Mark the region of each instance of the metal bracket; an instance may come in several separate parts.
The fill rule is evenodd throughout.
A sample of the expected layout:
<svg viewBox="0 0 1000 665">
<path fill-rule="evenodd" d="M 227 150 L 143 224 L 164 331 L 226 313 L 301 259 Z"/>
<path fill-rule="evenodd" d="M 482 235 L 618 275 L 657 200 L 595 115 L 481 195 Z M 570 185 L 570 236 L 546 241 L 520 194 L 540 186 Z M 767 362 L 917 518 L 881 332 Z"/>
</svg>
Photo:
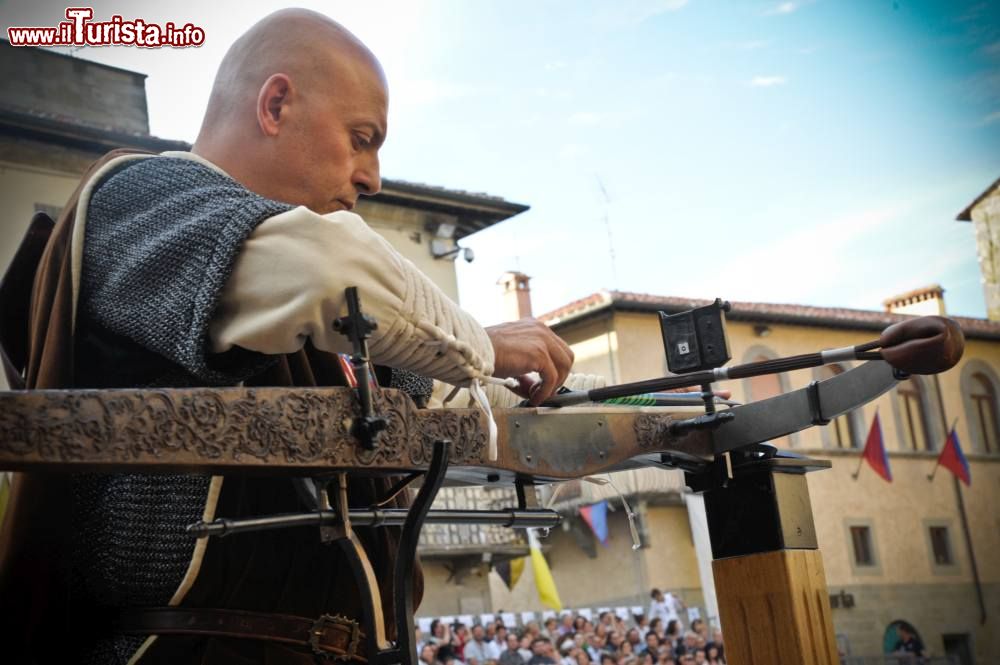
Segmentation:
<svg viewBox="0 0 1000 665">
<path fill-rule="evenodd" d="M 718 411 L 688 419 L 675 421 L 670 423 L 669 428 L 670 434 L 677 436 L 683 435 L 690 431 L 697 430 L 714 429 L 722 424 L 735 418 L 735 414 L 730 411 Z"/>
<path fill-rule="evenodd" d="M 813 425 L 824 426 L 832 421 L 823 415 L 822 406 L 819 391 L 819 381 L 812 381 L 807 387 L 807 396 Z"/>
<path fill-rule="evenodd" d="M 370 374 L 367 341 L 373 331 L 377 330 L 378 324 L 374 319 L 362 313 L 357 287 L 345 288 L 345 297 L 348 307 L 348 316 L 336 319 L 333 323 L 333 329 L 351 339 L 353 347 L 351 362 L 357 382 L 357 390 L 362 413 L 360 417 L 354 419 L 351 428 L 352 435 L 359 439 L 365 448 L 371 450 L 375 448 L 379 434 L 387 428 L 388 422 L 385 417 L 375 415 L 371 387 L 369 382 Z"/>
</svg>

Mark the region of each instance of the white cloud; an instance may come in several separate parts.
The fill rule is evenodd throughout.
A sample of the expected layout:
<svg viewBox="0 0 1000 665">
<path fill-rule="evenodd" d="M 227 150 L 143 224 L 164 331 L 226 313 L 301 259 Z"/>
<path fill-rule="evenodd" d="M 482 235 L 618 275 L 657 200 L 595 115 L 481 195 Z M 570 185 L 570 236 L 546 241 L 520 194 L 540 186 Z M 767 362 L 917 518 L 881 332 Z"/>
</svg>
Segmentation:
<svg viewBox="0 0 1000 665">
<path fill-rule="evenodd" d="M 754 76 L 747 84 L 753 87 L 772 87 L 785 84 L 788 80 L 783 76 Z"/>
<path fill-rule="evenodd" d="M 676 293 L 725 293 L 727 298 L 747 301 L 805 303 L 814 300 L 817 291 L 834 284 L 846 284 L 856 280 L 857 276 L 870 273 L 871 267 L 860 262 L 849 253 L 849 248 L 878 237 L 880 229 L 898 220 L 900 216 L 913 209 L 913 203 L 907 202 L 862 211 L 811 225 L 773 239 L 752 250 L 728 258 L 723 270 L 702 274 L 688 283 L 678 280 Z"/>
<path fill-rule="evenodd" d="M 662 14 L 679 10 L 688 4 L 688 0 L 624 0 L 614 3 L 608 3 L 603 10 L 596 12 L 593 16 L 594 22 L 606 26 L 620 27 L 639 24 L 648 19 Z"/>
<path fill-rule="evenodd" d="M 789 14 L 797 10 L 801 5 L 798 3 L 789 1 L 787 2 L 783 2 L 764 12 L 765 15 L 784 15 Z"/>
<path fill-rule="evenodd" d="M 980 125 L 988 125 L 992 124 L 996 122 L 1000 122 L 1000 111 L 996 111 L 983 117 L 980 122 Z"/>
</svg>

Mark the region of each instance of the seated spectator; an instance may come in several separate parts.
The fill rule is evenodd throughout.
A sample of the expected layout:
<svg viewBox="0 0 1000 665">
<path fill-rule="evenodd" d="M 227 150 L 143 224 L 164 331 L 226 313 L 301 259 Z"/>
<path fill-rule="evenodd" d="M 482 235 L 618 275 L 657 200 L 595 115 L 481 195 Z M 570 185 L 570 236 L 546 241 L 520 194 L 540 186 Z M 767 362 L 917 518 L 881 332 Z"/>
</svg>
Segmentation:
<svg viewBox="0 0 1000 665">
<path fill-rule="evenodd" d="M 577 646 L 573 653 L 575 661 L 575 665 L 592 665 L 592 662 L 586 650 Z"/>
<path fill-rule="evenodd" d="M 458 657 L 453 646 L 454 645 L 446 644 L 440 646 L 437 650 L 436 656 L 437 662 L 441 665 L 465 665 L 463 661 Z"/>
<path fill-rule="evenodd" d="M 560 636 L 564 635 L 577 632 L 577 631 L 574 625 L 574 618 L 573 614 L 566 612 L 568 613 L 562 615 L 558 629 Z"/>
<path fill-rule="evenodd" d="M 576 659 L 574 654 L 578 649 L 575 643 L 572 639 L 564 639 L 559 646 L 559 653 L 560 657 L 559 662 L 560 665 L 576 665 Z"/>
<path fill-rule="evenodd" d="M 892 653 L 900 655 L 908 655 L 915 659 L 919 658 L 923 658 L 928 655 L 925 647 L 919 637 L 905 624 L 897 624 L 896 629 L 898 639 L 895 645 Z"/>
<path fill-rule="evenodd" d="M 501 653 L 507 648 L 507 643 L 508 631 L 506 627 L 500 620 L 495 623 L 495 635 L 493 641 L 497 648 L 497 651 Z"/>
<path fill-rule="evenodd" d="M 690 629 L 703 637 L 707 640 L 708 635 L 708 631 L 707 626 L 704 621 L 700 618 L 695 618 L 691 623 Z"/>
<path fill-rule="evenodd" d="M 419 657 L 420 665 L 436 665 L 436 651 L 434 646 L 430 644 L 426 644 L 419 651 L 420 655 Z"/>
<path fill-rule="evenodd" d="M 558 621 L 554 617 L 544 620 L 543 628 L 541 632 L 544 636 L 555 642 L 559 635 L 557 628 L 558 626 Z"/>
<path fill-rule="evenodd" d="M 592 632 L 587 636 L 589 637 L 587 646 L 588 654 L 592 660 L 599 660 L 606 644 L 606 638 L 597 634 L 596 632 Z"/>
<path fill-rule="evenodd" d="M 697 645 L 699 637 L 697 634 L 691 631 L 687 631 L 684 635 L 683 640 L 679 642 L 674 652 L 680 662 L 684 663 L 682 656 L 690 655 L 693 658 L 694 651 L 698 648 Z"/>
<path fill-rule="evenodd" d="M 528 665 L 555 665 L 555 660 L 553 657 L 553 649 L 551 641 L 547 638 L 539 636 L 534 639 L 531 644 L 531 649 L 533 654 L 532 658 L 528 660 Z"/>
<path fill-rule="evenodd" d="M 463 658 L 468 665 L 485 665 L 487 661 L 496 661 L 500 655 L 494 644 L 486 639 L 486 632 L 483 626 L 478 624 L 473 627 L 470 640 L 464 645 Z"/>
<path fill-rule="evenodd" d="M 626 637 L 626 641 L 630 642 L 633 646 L 633 649 L 637 649 L 644 643 L 643 636 L 639 628 L 638 627 L 628 630 Z"/>
<path fill-rule="evenodd" d="M 656 665 L 657 659 L 658 654 L 654 654 L 647 650 L 640 654 L 638 661 L 638 665 Z"/>
<path fill-rule="evenodd" d="M 603 653 L 600 660 L 600 665 L 618 665 L 618 659 L 613 655 L 609 653 Z"/>
<path fill-rule="evenodd" d="M 519 650 L 520 644 L 520 638 L 512 631 L 506 635 L 506 649 L 502 651 L 498 661 L 500 665 L 524 665 L 525 660 Z"/>
<path fill-rule="evenodd" d="M 665 633 L 665 639 L 670 642 L 672 649 L 677 646 L 681 636 L 680 625 L 677 620 L 671 620 L 667 625 Z"/>
<path fill-rule="evenodd" d="M 450 644 L 452 640 L 451 630 L 449 626 L 438 619 L 434 619 L 431 624 L 430 635 L 428 642 L 436 646 L 440 646 L 446 644 Z"/>
<path fill-rule="evenodd" d="M 520 636 L 520 643 L 519 652 L 525 662 L 530 661 L 533 656 L 532 643 L 534 638 L 526 632 Z"/>
<path fill-rule="evenodd" d="M 608 635 L 608 639 L 605 650 L 611 653 L 619 652 L 625 639 L 624 635 L 617 631 L 613 631 Z"/>
<path fill-rule="evenodd" d="M 471 638 L 467 626 L 457 620 L 453 625 L 451 644 L 454 648 L 457 659 L 464 662 L 464 648 L 466 644 Z"/>
<path fill-rule="evenodd" d="M 714 642 L 708 646 L 706 650 L 706 660 L 709 665 L 726 665 L 725 660 L 722 658 L 719 647 Z"/>
<path fill-rule="evenodd" d="M 635 627 L 638 631 L 640 635 L 640 641 L 644 638 L 645 634 L 650 630 L 650 623 L 646 615 L 642 614 L 637 615 L 634 615 Z"/>
<path fill-rule="evenodd" d="M 695 665 L 706 665 L 707 661 L 706 656 L 706 650 L 699 648 L 694 651 L 694 661 Z"/>
<path fill-rule="evenodd" d="M 657 654 L 661 643 L 660 637 L 655 632 L 651 631 L 647 633 L 644 646 L 640 652 L 648 652 L 652 654 Z"/>
<path fill-rule="evenodd" d="M 713 637 L 712 641 L 706 645 L 706 650 L 707 654 L 713 647 L 717 650 L 718 656 L 717 656 L 721 663 L 725 663 L 725 654 L 722 630 L 716 628 L 712 633 Z"/>
</svg>

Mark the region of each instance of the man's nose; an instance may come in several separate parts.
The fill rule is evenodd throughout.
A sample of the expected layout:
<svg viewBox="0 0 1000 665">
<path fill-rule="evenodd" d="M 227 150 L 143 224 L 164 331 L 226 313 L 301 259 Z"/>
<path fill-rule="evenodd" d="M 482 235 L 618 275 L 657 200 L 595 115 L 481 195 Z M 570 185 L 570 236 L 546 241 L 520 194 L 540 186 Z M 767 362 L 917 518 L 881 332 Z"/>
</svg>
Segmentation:
<svg viewBox="0 0 1000 665">
<path fill-rule="evenodd" d="M 365 195 L 372 195 L 376 194 L 381 190 L 380 167 L 379 160 L 377 155 L 373 155 L 361 162 L 355 172 L 354 177 L 354 185 L 360 194 Z"/>
</svg>

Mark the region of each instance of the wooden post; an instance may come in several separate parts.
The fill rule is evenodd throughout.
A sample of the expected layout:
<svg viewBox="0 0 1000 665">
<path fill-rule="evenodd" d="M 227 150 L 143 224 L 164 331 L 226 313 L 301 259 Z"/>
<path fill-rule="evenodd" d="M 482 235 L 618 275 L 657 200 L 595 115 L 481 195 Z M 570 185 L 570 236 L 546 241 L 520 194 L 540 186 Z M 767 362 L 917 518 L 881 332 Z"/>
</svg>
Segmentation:
<svg viewBox="0 0 1000 665">
<path fill-rule="evenodd" d="M 815 530 L 804 471 L 816 469 L 807 464 L 787 466 L 759 464 L 735 472 L 725 483 L 706 490 L 705 499 L 714 559 L 713 568 L 727 663 L 731 665 L 838 665 L 840 661 L 833 629 L 831 609 L 821 555 L 817 547 Z"/>
<path fill-rule="evenodd" d="M 839 660 L 833 629 L 830 604 L 820 550 L 780 550 L 715 560 L 713 566 L 721 622 L 723 626 L 726 658 L 729 665 L 839 665 Z"/>
</svg>

